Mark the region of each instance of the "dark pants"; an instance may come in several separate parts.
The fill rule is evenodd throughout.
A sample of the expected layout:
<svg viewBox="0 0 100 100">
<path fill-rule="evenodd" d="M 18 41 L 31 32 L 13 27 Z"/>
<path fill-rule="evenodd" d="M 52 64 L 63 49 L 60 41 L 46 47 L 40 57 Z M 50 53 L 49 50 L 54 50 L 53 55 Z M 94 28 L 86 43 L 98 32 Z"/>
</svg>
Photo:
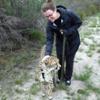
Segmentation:
<svg viewBox="0 0 100 100">
<path fill-rule="evenodd" d="M 79 47 L 79 44 L 76 44 L 72 46 L 72 48 L 70 48 L 70 46 L 67 44 L 65 45 L 65 57 L 64 57 L 66 62 L 66 67 L 65 67 L 65 71 L 64 71 L 65 73 L 64 74 L 65 75 L 65 80 L 71 80 L 72 74 L 73 73 L 73 63 L 74 63 L 74 58 L 76 53 Z M 60 64 L 62 65 L 62 45 L 56 45 L 57 58 L 58 57 Z M 61 69 L 58 71 L 58 77 L 59 79 L 61 78 Z M 61 68 L 62 68 L 62 67 Z"/>
</svg>

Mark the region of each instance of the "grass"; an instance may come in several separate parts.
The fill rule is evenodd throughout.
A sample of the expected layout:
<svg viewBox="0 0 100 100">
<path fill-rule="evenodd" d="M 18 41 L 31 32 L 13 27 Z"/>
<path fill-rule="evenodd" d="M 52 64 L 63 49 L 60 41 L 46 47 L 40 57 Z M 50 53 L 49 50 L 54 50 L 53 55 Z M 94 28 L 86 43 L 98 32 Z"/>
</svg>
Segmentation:
<svg viewBox="0 0 100 100">
<path fill-rule="evenodd" d="M 27 67 L 28 65 L 33 63 L 34 59 L 36 59 L 38 56 L 39 55 L 34 53 L 38 52 L 40 51 L 34 51 L 34 49 L 39 49 L 37 48 L 24 48 L 26 49 L 22 49 L 15 52 L 7 53 L 0 55 L 0 59 L 3 59 L 1 60 L 0 60 L 2 63 L 2 68 L 0 65 L 0 80 L 3 84 L 4 81 L 4 85 L 2 84 L 0 84 L 2 88 L 2 92 L 6 93 L 8 96 L 8 97 L 3 96 L 3 94 L 0 94 L 0 100 L 6 100 L 6 97 L 7 99 L 10 98 L 9 95 L 13 93 L 14 84 L 15 85 L 23 85 L 29 78 L 30 80 L 31 75 L 28 74 L 28 72 L 32 69 L 28 69 Z M 15 89 L 15 92 L 20 94 L 21 92 L 22 94 L 22 90 L 18 89 Z"/>
<path fill-rule="evenodd" d="M 38 82 L 37 84 L 33 84 L 30 89 L 30 93 L 34 95 L 36 95 L 40 90 L 40 84 Z"/>
<path fill-rule="evenodd" d="M 77 94 L 77 95 L 72 97 L 72 100 L 86 100 L 84 96 L 81 94 Z"/>
<path fill-rule="evenodd" d="M 89 47 L 90 50 L 94 51 L 96 49 L 96 45 L 95 44 L 91 44 Z"/>
<path fill-rule="evenodd" d="M 1 64 L 2 62 L 2 66 L 0 70 L 0 80 L 5 79 L 3 78 L 8 77 L 11 73 L 15 74 L 12 72 L 16 69 L 15 68 L 23 69 L 21 68 L 26 69 L 27 69 L 27 65 L 33 61 L 34 59 L 35 57 L 36 59 L 37 54 L 36 56 L 33 48 L 29 48 L 31 49 L 22 49 L 22 50 L 11 53 L 6 54 L 1 56 L 0 59 L 2 59 L 1 62 L 2 60 Z"/>
<path fill-rule="evenodd" d="M 27 72 L 25 71 L 22 72 L 21 70 L 21 75 L 20 73 L 19 77 L 15 77 L 18 79 L 15 79 L 15 84 L 20 85 L 24 84 L 22 83 L 24 82 L 30 78 Z"/>
<path fill-rule="evenodd" d="M 90 93 L 95 93 L 97 96 L 98 97 L 100 93 L 100 89 L 92 85 L 93 84 L 89 82 L 91 81 L 88 81 L 84 84 L 86 84 L 86 88 L 84 89 L 80 89 L 78 90 L 76 95 L 73 96 L 73 100 L 86 100 Z"/>
<path fill-rule="evenodd" d="M 86 96 L 87 94 L 88 96 L 88 92 L 87 89 L 82 90 L 84 89 L 80 89 L 79 91 L 78 89 L 78 94 L 81 94 Z"/>
<path fill-rule="evenodd" d="M 18 84 L 22 85 L 23 81 L 23 79 L 17 79 L 15 82 L 15 84 L 20 85 Z"/>
<path fill-rule="evenodd" d="M 35 99 L 31 98 L 30 94 L 27 100 L 33 100 Z"/>
<path fill-rule="evenodd" d="M 94 93 L 95 93 L 98 97 L 100 93 L 100 89 L 94 86 L 93 85 L 90 81 L 91 80 L 89 80 L 92 73 L 92 69 L 87 66 L 85 66 L 85 71 L 81 74 L 79 76 L 75 75 L 74 76 L 75 79 L 78 80 L 84 81 L 85 83 L 86 88 L 82 89 L 83 90 L 78 90 L 77 93 L 78 93 L 77 96 L 77 100 L 78 100 L 78 96 L 79 98 L 79 100 L 85 100 L 85 99 L 81 99 L 85 97 L 86 98 L 90 95 L 89 94 L 93 92 Z"/>
<path fill-rule="evenodd" d="M 98 94 L 99 96 L 100 92 L 100 89 L 92 85 L 94 84 L 90 83 L 90 81 L 87 81 L 86 84 L 86 88 L 83 90 L 79 90 L 78 93 L 83 95 L 84 96 L 88 96 L 90 92 L 91 93 L 92 92 Z"/>
<path fill-rule="evenodd" d="M 22 90 L 17 88 L 15 90 L 16 93 L 21 94 L 25 91 Z"/>
<path fill-rule="evenodd" d="M 89 50 L 86 52 L 89 57 L 91 57 L 96 49 L 96 45 L 95 44 L 91 44 L 90 46 L 89 44 Z"/>
<path fill-rule="evenodd" d="M 81 41 L 84 42 L 84 38 L 86 38 L 90 36 L 92 34 L 89 32 L 80 32 Z M 87 45 L 87 44 L 86 43 L 86 45 Z"/>
<path fill-rule="evenodd" d="M 87 86 L 87 90 L 89 90 L 95 93 L 96 93 L 100 94 L 100 88 L 98 88 L 92 85 L 92 83 L 88 83 Z"/>
<path fill-rule="evenodd" d="M 0 100 L 7 100 L 7 95 L 4 93 L 3 92 L 1 96 L 0 94 Z"/>
<path fill-rule="evenodd" d="M 93 51 L 89 50 L 85 53 L 87 53 L 88 57 L 92 57 L 93 53 Z"/>
<path fill-rule="evenodd" d="M 2 100 L 7 100 L 7 97 L 6 96 L 2 96 L 1 99 Z"/>
<path fill-rule="evenodd" d="M 67 89 L 65 84 L 61 82 L 57 85 L 57 89 L 64 90 L 66 90 Z"/>
<path fill-rule="evenodd" d="M 97 20 L 95 19 L 90 19 L 92 20 L 89 25 L 89 27 L 96 27 L 97 25 Z"/>
<path fill-rule="evenodd" d="M 90 77 L 92 73 L 92 69 L 87 66 L 89 65 L 85 66 L 85 68 L 84 72 L 79 75 L 76 75 L 74 72 L 74 79 L 84 81 L 84 82 L 88 80 L 89 80 Z"/>
</svg>

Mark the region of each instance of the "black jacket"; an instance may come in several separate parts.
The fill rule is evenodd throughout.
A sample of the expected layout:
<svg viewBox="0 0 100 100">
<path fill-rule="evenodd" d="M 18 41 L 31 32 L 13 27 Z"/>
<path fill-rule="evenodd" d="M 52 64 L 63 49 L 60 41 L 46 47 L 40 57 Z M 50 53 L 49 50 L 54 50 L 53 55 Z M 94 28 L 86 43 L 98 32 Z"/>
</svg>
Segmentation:
<svg viewBox="0 0 100 100">
<path fill-rule="evenodd" d="M 78 29 L 82 23 L 79 17 L 75 14 L 69 10 L 67 10 L 66 8 L 62 7 L 59 7 L 58 5 L 57 10 L 60 14 L 60 18 L 58 22 L 56 23 L 58 24 L 54 24 L 57 22 L 52 23 L 54 22 L 48 21 L 46 29 L 46 48 L 45 55 L 51 55 L 53 44 L 54 38 L 54 34 L 56 34 L 56 47 L 57 45 L 60 49 L 60 46 L 62 46 L 63 39 L 63 35 L 61 34 L 60 29 L 63 29 L 64 33 L 64 34 L 67 38 L 67 42 L 68 42 L 70 48 L 73 49 L 78 48 L 74 46 L 77 46 L 75 45 L 79 46 L 80 42 L 79 33 L 78 34 Z"/>
</svg>

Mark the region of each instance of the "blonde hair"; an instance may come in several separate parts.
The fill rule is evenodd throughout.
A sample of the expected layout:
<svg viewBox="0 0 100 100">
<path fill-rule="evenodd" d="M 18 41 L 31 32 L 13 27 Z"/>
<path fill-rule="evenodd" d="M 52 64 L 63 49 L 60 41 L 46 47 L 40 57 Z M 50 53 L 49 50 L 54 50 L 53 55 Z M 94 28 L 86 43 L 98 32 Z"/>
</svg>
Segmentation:
<svg viewBox="0 0 100 100">
<path fill-rule="evenodd" d="M 56 8 L 56 7 L 52 0 L 46 0 L 45 4 L 44 2 L 41 8 L 41 11 L 44 12 L 45 12 L 49 9 L 53 10 L 53 12 Z"/>
</svg>

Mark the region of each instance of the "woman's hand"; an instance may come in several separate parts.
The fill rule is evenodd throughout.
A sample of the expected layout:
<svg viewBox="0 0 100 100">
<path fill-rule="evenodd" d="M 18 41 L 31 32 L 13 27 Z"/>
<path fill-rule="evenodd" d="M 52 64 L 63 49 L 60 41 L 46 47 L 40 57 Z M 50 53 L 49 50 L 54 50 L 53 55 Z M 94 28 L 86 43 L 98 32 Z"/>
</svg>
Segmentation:
<svg viewBox="0 0 100 100">
<path fill-rule="evenodd" d="M 42 59 L 42 62 L 46 61 L 50 56 L 51 55 L 47 55 L 43 57 L 45 58 Z"/>
</svg>

